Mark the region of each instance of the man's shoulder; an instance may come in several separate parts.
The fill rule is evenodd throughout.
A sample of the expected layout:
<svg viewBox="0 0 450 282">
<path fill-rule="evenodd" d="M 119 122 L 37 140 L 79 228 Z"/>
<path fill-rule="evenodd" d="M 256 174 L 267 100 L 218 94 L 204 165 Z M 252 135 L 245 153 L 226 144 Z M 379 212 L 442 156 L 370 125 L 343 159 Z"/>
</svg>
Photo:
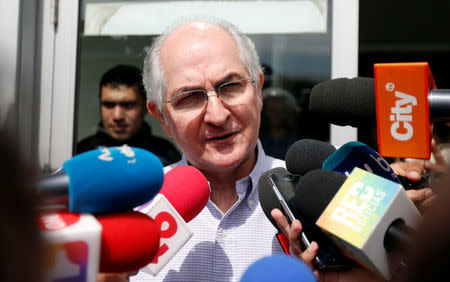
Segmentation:
<svg viewBox="0 0 450 282">
<path fill-rule="evenodd" d="M 95 134 L 86 137 L 79 142 L 77 144 L 76 148 L 76 152 L 77 154 L 88 151 L 94 149 L 96 149 L 98 146 L 98 136 Z"/>
</svg>

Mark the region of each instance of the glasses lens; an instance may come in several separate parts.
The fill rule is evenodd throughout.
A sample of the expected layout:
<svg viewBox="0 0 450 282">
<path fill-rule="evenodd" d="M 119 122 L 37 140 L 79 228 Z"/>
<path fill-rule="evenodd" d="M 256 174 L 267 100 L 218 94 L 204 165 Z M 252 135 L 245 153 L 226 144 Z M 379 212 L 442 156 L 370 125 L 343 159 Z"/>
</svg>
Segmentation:
<svg viewBox="0 0 450 282">
<path fill-rule="evenodd" d="M 242 97 L 246 90 L 249 80 L 238 80 L 236 81 L 232 81 L 224 84 L 219 87 L 219 94 L 221 99 L 226 101 L 230 101 L 234 100 L 239 97 Z"/>
<path fill-rule="evenodd" d="M 177 95 L 173 97 L 172 101 L 172 105 L 175 110 L 180 111 L 185 111 L 194 110 L 202 107 L 205 102 L 205 96 L 204 92 L 200 91 L 190 91 L 188 92 L 182 93 Z"/>
</svg>

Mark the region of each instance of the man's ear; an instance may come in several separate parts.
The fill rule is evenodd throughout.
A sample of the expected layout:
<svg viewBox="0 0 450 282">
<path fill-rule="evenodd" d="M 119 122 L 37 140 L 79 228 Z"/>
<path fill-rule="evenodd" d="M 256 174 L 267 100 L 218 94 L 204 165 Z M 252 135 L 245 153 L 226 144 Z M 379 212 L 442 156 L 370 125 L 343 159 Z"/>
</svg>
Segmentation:
<svg viewBox="0 0 450 282">
<path fill-rule="evenodd" d="M 262 109 L 263 102 L 262 95 L 262 91 L 264 80 L 264 75 L 262 71 L 260 71 L 259 74 L 259 84 L 257 85 L 258 93 L 259 104 Z"/>
<path fill-rule="evenodd" d="M 167 136 L 171 137 L 171 134 L 166 122 L 166 121 L 163 115 L 158 109 L 156 106 L 156 105 L 149 101 L 147 101 L 147 109 L 151 115 L 157 119 L 159 121 L 163 128 Z"/>
</svg>

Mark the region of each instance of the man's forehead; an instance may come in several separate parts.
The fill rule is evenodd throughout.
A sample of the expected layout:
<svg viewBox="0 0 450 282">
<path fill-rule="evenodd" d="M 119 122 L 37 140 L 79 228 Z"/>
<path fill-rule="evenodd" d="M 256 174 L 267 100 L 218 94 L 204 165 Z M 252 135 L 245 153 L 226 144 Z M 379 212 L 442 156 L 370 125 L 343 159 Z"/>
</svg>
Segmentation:
<svg viewBox="0 0 450 282">
<path fill-rule="evenodd" d="M 134 100 L 138 100 L 140 96 L 140 95 L 136 86 L 132 86 L 122 85 L 112 87 L 108 85 L 104 85 L 106 86 L 102 86 L 101 97 L 102 99 L 115 100 L 127 100 L 129 101 Z"/>
<path fill-rule="evenodd" d="M 211 40 L 218 39 L 225 40 L 230 39 L 234 41 L 229 32 L 221 27 L 214 24 L 202 22 L 192 22 L 180 26 L 170 33 L 164 41 L 161 47 L 160 51 L 162 56 L 166 53 L 178 48 L 183 48 L 187 45 L 192 45 L 195 41 L 202 40 Z"/>
</svg>

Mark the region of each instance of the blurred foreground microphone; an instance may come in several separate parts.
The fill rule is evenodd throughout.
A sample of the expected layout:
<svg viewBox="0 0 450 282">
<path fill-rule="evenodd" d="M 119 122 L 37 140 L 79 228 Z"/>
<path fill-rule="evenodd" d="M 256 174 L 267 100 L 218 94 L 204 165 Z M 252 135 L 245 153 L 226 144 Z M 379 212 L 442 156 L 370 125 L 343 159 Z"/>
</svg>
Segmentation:
<svg viewBox="0 0 450 282">
<path fill-rule="evenodd" d="M 160 236 L 159 227 L 151 218 L 144 214 L 137 212 L 131 212 L 103 215 L 96 218 L 90 214 L 80 214 L 57 210 L 44 212 L 39 218 L 40 227 L 46 247 L 47 255 L 46 268 L 48 276 L 46 281 L 79 281 L 92 282 L 97 281 L 98 272 L 125 272 L 134 271 L 146 265 L 155 256 L 159 246 Z"/>
<path fill-rule="evenodd" d="M 332 154 L 336 151 L 336 148 L 330 144 L 325 142 L 312 139 L 302 139 L 297 141 L 289 147 L 286 156 L 286 167 L 289 172 L 296 175 L 303 175 L 312 170 L 317 169 L 322 167 L 324 161 Z"/>
<path fill-rule="evenodd" d="M 210 194 L 210 190 L 208 182 L 204 175 L 196 168 L 192 166 L 183 165 L 174 168 L 164 175 L 164 183 L 159 194 L 150 202 L 135 209 L 154 218 L 161 232 L 161 236 L 160 247 L 154 259 L 146 266 L 153 275 L 157 275 L 160 271 L 170 260 L 185 244 L 192 237 L 192 232 L 186 223 L 196 217 L 206 205 L 209 199 Z"/>
<path fill-rule="evenodd" d="M 324 233 L 321 229 L 316 226 L 314 221 L 310 221 L 295 210 L 295 192 L 296 186 L 302 176 L 290 175 L 285 168 L 274 168 L 261 175 L 258 182 L 258 190 L 261 206 L 266 216 L 279 231 L 277 237 L 285 253 L 289 254 L 289 242 L 281 231 L 271 215 L 271 211 L 277 207 L 286 217 L 290 224 L 295 219 L 299 219 L 303 225 L 300 241 L 302 248 L 306 249 L 312 241 L 316 241 L 319 245 L 319 249 L 314 261 L 315 266 L 323 270 L 336 269 L 347 267 L 351 264 L 350 260 L 346 258 Z"/>
<path fill-rule="evenodd" d="M 67 205 L 71 212 L 86 213 L 104 213 L 126 211 L 149 201 L 160 191 L 164 177 L 162 163 L 154 154 L 145 150 L 124 145 L 120 147 L 102 147 L 75 156 L 64 163 L 60 171 L 54 174 L 43 177 L 37 183 L 39 194 L 45 205 Z"/>
<path fill-rule="evenodd" d="M 278 254 L 259 259 L 247 268 L 240 280 L 240 282 L 270 282 L 274 281 L 285 282 L 313 282 L 318 281 L 311 270 L 305 263 L 298 259 L 290 256 Z"/>
<path fill-rule="evenodd" d="M 323 163 L 322 168 L 335 171 L 343 174 L 347 176 L 350 174 L 354 167 L 358 167 L 382 177 L 400 184 L 406 189 L 416 189 L 430 187 L 428 179 L 428 174 L 426 177 L 422 176 L 421 180 L 417 182 L 413 182 L 407 179 L 406 177 L 397 175 L 386 160 L 374 150 L 362 142 L 352 141 L 343 145 L 335 152 L 328 157 Z"/>
<path fill-rule="evenodd" d="M 421 222 L 420 213 L 406 194 L 405 190 L 398 184 L 363 170 L 356 167 L 348 177 L 333 171 L 319 169 L 306 174 L 299 182 L 296 188 L 296 207 L 306 216 L 312 220 L 339 246 L 343 253 L 376 274 L 385 279 L 389 279 L 401 264 L 402 260 L 400 249 L 411 245 L 415 227 Z"/>
</svg>

